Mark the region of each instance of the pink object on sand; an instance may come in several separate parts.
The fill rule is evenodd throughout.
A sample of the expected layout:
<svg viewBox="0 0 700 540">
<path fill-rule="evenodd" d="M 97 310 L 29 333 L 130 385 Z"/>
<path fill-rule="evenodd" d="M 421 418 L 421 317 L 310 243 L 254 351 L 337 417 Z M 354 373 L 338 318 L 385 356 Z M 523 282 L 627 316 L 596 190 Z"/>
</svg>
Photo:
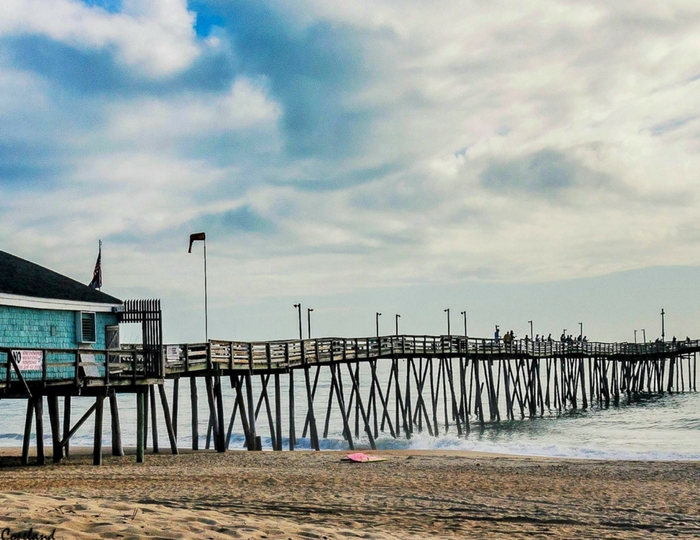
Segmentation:
<svg viewBox="0 0 700 540">
<path fill-rule="evenodd" d="M 347 456 L 347 460 L 360 463 L 369 462 L 384 461 L 388 458 L 377 456 L 368 455 L 364 453 L 354 453 Z"/>
</svg>

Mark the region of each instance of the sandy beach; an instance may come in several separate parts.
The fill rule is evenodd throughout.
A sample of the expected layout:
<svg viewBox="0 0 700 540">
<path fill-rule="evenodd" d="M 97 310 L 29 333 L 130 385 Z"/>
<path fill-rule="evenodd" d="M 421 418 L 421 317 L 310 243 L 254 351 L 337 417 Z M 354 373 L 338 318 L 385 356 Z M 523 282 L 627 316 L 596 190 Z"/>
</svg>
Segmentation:
<svg viewBox="0 0 700 540">
<path fill-rule="evenodd" d="M 89 455 L 74 456 L 58 465 L 17 467 L 18 460 L 4 452 L 2 463 L 1 521 L 5 537 L 32 529 L 36 534 L 58 538 L 279 538 L 284 539 L 522 537 L 599 538 L 627 538 L 700 537 L 700 464 L 693 462 L 611 462 L 498 456 L 463 452 L 411 451 L 381 451 L 388 461 L 364 464 L 342 463 L 345 452 L 229 452 L 223 455 L 211 452 L 147 455 L 145 464 L 136 464 L 134 456 L 115 458 L 106 456 L 103 467 L 92 467 Z"/>
</svg>

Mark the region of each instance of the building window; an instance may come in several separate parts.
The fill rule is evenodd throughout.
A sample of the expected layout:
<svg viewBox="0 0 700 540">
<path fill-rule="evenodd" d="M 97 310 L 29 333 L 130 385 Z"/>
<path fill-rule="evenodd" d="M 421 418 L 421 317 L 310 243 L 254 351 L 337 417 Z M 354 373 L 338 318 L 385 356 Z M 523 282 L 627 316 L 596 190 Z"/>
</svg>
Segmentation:
<svg viewBox="0 0 700 540">
<path fill-rule="evenodd" d="M 96 343 L 96 314 L 93 312 L 78 312 L 77 315 L 76 325 L 77 343 Z"/>
</svg>

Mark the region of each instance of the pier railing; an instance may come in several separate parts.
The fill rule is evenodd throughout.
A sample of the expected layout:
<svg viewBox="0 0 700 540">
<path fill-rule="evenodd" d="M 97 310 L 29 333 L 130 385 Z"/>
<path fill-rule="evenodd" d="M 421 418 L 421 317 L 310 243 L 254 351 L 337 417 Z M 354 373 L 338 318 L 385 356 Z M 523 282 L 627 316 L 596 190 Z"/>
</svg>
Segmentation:
<svg viewBox="0 0 700 540">
<path fill-rule="evenodd" d="M 579 341 L 535 341 L 524 339 L 511 341 L 457 336 L 399 335 L 361 338 L 327 338 L 257 342 L 240 342 L 211 340 L 207 343 L 169 345 L 164 347 L 166 375 L 201 370 L 210 370 L 217 366 L 230 370 L 267 371 L 344 361 L 359 361 L 398 357 L 457 357 L 462 356 L 490 358 L 510 357 L 537 358 L 543 359 L 565 357 L 621 359 L 646 359 L 671 356 L 700 350 L 700 340 L 691 340 L 642 343 L 614 343 Z"/>
<path fill-rule="evenodd" d="M 103 386 L 134 383 L 139 380 L 153 377 L 153 354 L 147 354 L 141 345 L 124 345 L 119 349 L 65 349 L 0 347 L 0 387 L 8 388 L 16 385 L 20 392 L 30 393 L 29 388 L 39 384 L 43 387 L 71 382 L 78 386 Z"/>
</svg>

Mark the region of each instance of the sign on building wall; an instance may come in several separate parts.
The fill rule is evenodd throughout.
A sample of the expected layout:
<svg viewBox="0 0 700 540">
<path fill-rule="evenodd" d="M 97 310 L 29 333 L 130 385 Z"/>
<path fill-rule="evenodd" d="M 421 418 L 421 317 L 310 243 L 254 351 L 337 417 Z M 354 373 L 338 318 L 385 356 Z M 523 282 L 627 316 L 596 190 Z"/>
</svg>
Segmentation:
<svg viewBox="0 0 700 540">
<path fill-rule="evenodd" d="M 43 352 L 39 350 L 23 350 L 19 351 L 15 350 L 12 353 L 14 359 L 21 371 L 42 370 L 43 362 Z"/>
<path fill-rule="evenodd" d="M 170 362 L 179 361 L 180 350 L 179 346 L 175 345 L 167 345 L 166 348 L 166 360 Z"/>
</svg>

